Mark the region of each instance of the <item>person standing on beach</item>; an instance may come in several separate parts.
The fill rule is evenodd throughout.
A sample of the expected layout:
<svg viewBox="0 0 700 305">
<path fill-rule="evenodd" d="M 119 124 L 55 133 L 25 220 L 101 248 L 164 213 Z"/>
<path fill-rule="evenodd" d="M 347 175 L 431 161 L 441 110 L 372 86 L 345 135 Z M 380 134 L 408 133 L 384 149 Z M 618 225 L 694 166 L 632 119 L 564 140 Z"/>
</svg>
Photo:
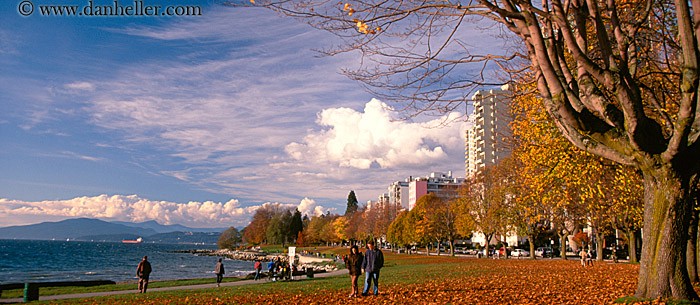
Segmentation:
<svg viewBox="0 0 700 305">
<path fill-rule="evenodd" d="M 217 277 L 217 287 L 220 287 L 220 283 L 222 282 L 223 276 L 225 272 L 224 264 L 222 262 L 222 258 L 219 258 L 215 268 L 215 273 Z"/>
<path fill-rule="evenodd" d="M 363 291 L 362 296 L 367 296 L 369 292 L 370 287 L 373 281 L 373 292 L 374 296 L 379 295 L 378 288 L 378 281 L 380 270 L 383 266 L 384 261 L 383 254 L 380 250 L 375 248 L 375 242 L 370 240 L 367 244 L 369 249 L 364 253 L 364 257 L 363 262 L 361 267 L 363 272 L 365 272 L 366 278 Z"/>
<path fill-rule="evenodd" d="M 138 286 L 139 290 L 139 293 L 146 293 L 147 288 L 150 274 L 152 270 L 151 268 L 151 264 L 147 261 L 147 256 L 144 256 L 142 261 L 138 264 L 137 271 L 137 275 L 139 278 L 139 282 Z"/>
<path fill-rule="evenodd" d="M 350 249 L 350 253 L 345 259 L 345 265 L 348 270 L 351 277 L 351 293 L 348 297 L 357 297 L 359 292 L 358 285 L 358 278 L 361 274 L 362 270 L 363 254 L 359 252 L 358 246 L 354 245 Z"/>
</svg>

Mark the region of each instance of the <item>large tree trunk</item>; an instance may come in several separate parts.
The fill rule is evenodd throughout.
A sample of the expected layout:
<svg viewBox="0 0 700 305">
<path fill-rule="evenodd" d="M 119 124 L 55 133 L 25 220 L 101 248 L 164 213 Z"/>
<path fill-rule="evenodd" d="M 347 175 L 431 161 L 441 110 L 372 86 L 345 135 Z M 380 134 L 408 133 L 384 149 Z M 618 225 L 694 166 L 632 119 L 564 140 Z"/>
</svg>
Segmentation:
<svg viewBox="0 0 700 305">
<path fill-rule="evenodd" d="M 535 246 L 534 235 L 528 235 L 529 245 L 529 249 L 530 258 L 534 260 L 535 258 L 536 260 L 535 251 Z"/>
<path fill-rule="evenodd" d="M 596 260 L 599 261 L 603 261 L 604 257 L 603 258 L 604 253 L 605 243 L 604 238 L 604 234 L 602 233 L 596 228 Z"/>
<path fill-rule="evenodd" d="M 438 240 L 437 245 L 436 252 L 437 256 L 440 256 L 441 242 L 439 241 Z"/>
<path fill-rule="evenodd" d="M 568 234 L 564 234 L 560 233 L 558 235 L 560 239 L 560 257 L 564 260 L 568 259 L 567 258 L 566 253 L 566 242 L 568 238 Z"/>
<path fill-rule="evenodd" d="M 686 252 L 688 236 L 688 226 L 690 222 L 692 206 L 688 200 L 690 177 L 684 177 L 674 170 L 666 167 L 644 170 L 645 207 L 644 214 L 644 238 L 637 290 L 635 296 L 641 298 L 669 298 L 688 300 L 697 300 L 698 296 L 693 289 L 688 274 L 686 264 Z"/>
<path fill-rule="evenodd" d="M 450 250 L 450 254 L 451 256 L 455 256 L 454 247 L 454 242 L 451 238 L 449 241 Z"/>
<path fill-rule="evenodd" d="M 696 249 L 698 228 L 698 212 L 694 210 L 691 213 L 691 218 L 690 225 L 688 229 L 688 235 L 686 255 L 687 261 L 687 267 L 688 273 L 691 283 L 696 283 L 700 282 L 698 275 L 697 268 L 697 253 Z"/>
<path fill-rule="evenodd" d="M 628 241 L 628 248 L 629 262 L 634 264 L 638 263 L 637 252 L 636 238 L 636 234 L 635 230 L 628 230 L 630 231 L 626 231 L 626 233 Z"/>
</svg>

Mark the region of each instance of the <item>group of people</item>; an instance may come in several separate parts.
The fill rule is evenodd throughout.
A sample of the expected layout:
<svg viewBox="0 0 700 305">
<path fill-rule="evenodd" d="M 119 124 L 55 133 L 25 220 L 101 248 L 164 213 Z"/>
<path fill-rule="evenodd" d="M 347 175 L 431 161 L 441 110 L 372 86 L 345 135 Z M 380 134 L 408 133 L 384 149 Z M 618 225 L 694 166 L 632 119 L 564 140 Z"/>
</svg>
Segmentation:
<svg viewBox="0 0 700 305">
<path fill-rule="evenodd" d="M 367 243 L 368 248 L 363 255 L 355 244 L 350 249 L 350 253 L 345 259 L 345 264 L 351 277 L 351 293 L 348 297 L 358 297 L 358 279 L 361 274 L 365 272 L 365 281 L 363 290 L 361 295 L 366 297 L 369 293 L 370 286 L 372 286 L 373 295 L 379 295 L 378 286 L 378 282 L 380 270 L 383 266 L 384 262 L 383 254 L 380 250 L 376 248 L 376 244 L 372 241 Z"/>
<path fill-rule="evenodd" d="M 344 257 L 346 267 L 349 271 L 351 278 L 351 293 L 348 297 L 357 297 L 360 295 L 358 287 L 358 279 L 360 275 L 365 274 L 365 281 L 361 296 L 367 296 L 370 292 L 371 287 L 373 295 L 379 295 L 378 284 L 380 270 L 384 264 L 383 253 L 376 246 L 375 242 L 371 241 L 367 243 L 367 249 L 364 253 L 360 252 L 358 247 L 354 244 L 350 249 L 350 254 Z M 138 265 L 137 270 L 137 275 L 139 279 L 138 285 L 139 293 L 145 293 L 147 289 L 150 274 L 152 271 L 151 265 L 146 255 Z M 268 263 L 269 278 L 273 278 L 273 274 L 289 275 L 289 268 L 295 267 L 282 262 L 280 258 L 275 258 Z M 219 258 L 215 268 L 216 279 L 217 287 L 220 287 L 225 271 L 225 268 L 221 258 Z M 263 264 L 258 260 L 254 263 L 255 275 L 255 280 L 259 280 Z"/>
<path fill-rule="evenodd" d="M 593 266 L 593 255 L 590 249 L 587 251 L 586 251 L 582 248 L 579 253 L 579 254 L 581 261 L 582 266 L 584 267 L 587 265 Z"/>
</svg>

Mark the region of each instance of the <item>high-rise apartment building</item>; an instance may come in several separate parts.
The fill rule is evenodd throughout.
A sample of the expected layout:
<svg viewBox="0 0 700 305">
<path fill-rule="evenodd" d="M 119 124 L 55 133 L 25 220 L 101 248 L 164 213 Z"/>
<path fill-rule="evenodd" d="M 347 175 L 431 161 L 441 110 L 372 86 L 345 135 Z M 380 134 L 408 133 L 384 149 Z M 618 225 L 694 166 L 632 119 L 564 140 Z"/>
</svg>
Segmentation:
<svg viewBox="0 0 700 305">
<path fill-rule="evenodd" d="M 471 124 L 467 129 L 466 134 L 466 160 L 465 164 L 466 168 L 466 175 L 469 177 L 477 173 L 479 169 L 486 165 L 495 164 L 498 160 L 509 156 L 512 152 L 512 145 L 508 140 L 512 135 L 510 124 L 512 121 L 512 115 L 509 109 L 508 104 L 512 94 L 507 85 L 499 89 L 477 91 L 473 96 L 474 104 L 474 110 L 468 119 Z"/>
</svg>

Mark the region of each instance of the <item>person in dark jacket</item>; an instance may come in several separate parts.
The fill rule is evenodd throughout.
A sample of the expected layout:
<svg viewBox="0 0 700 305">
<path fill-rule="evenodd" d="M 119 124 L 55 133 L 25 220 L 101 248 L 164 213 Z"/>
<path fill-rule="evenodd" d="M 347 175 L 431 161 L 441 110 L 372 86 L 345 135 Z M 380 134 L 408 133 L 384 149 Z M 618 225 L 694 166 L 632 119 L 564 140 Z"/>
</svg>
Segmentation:
<svg viewBox="0 0 700 305">
<path fill-rule="evenodd" d="M 349 297 L 357 297 L 359 292 L 358 285 L 358 278 L 362 272 L 363 254 L 359 252 L 358 246 L 354 245 L 350 249 L 350 254 L 345 259 L 345 265 L 348 270 L 351 277 L 351 283 L 352 291 Z"/>
<path fill-rule="evenodd" d="M 139 282 L 138 286 L 139 290 L 139 293 L 146 293 L 148 283 L 150 274 L 152 270 L 150 264 L 147 259 L 147 256 L 144 256 L 142 261 L 138 264 L 137 271 L 137 275 L 139 278 Z"/>
<path fill-rule="evenodd" d="M 222 258 L 219 258 L 215 268 L 215 273 L 217 277 L 217 287 L 220 287 L 220 283 L 222 282 L 223 276 L 225 272 L 225 270 L 224 266 L 222 262 Z"/>
<path fill-rule="evenodd" d="M 369 241 L 367 245 L 369 249 L 365 252 L 363 262 L 361 267 L 366 276 L 365 284 L 362 295 L 367 296 L 369 292 L 370 285 L 371 285 L 373 281 L 373 294 L 378 296 L 378 281 L 380 270 L 383 266 L 384 261 L 383 254 L 380 250 L 375 248 L 375 245 L 374 241 Z"/>
</svg>

